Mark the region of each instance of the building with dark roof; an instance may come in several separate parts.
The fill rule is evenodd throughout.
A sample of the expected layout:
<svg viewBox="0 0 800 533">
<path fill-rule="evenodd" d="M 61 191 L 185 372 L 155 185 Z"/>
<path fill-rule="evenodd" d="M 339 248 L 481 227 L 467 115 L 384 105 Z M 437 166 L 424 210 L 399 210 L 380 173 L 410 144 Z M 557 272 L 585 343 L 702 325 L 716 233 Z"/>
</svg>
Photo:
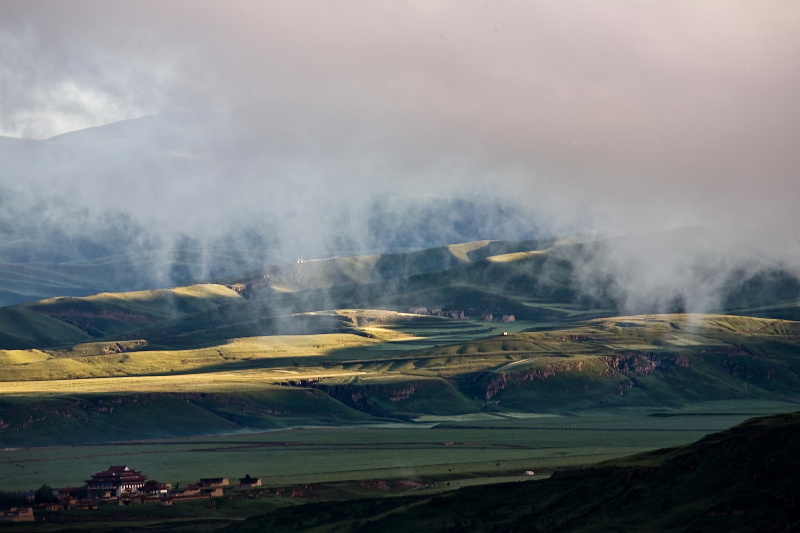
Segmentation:
<svg viewBox="0 0 800 533">
<path fill-rule="evenodd" d="M 200 478 L 198 485 L 202 488 L 207 488 L 211 487 L 213 488 L 220 487 L 224 487 L 229 485 L 229 478 Z"/>
<path fill-rule="evenodd" d="M 136 493 L 145 483 L 147 478 L 139 471 L 131 469 L 125 465 L 112 465 L 107 470 L 91 475 L 91 479 L 86 481 L 88 491 L 92 495 L 102 497 L 115 495 L 118 497 L 124 493 Z"/>
</svg>

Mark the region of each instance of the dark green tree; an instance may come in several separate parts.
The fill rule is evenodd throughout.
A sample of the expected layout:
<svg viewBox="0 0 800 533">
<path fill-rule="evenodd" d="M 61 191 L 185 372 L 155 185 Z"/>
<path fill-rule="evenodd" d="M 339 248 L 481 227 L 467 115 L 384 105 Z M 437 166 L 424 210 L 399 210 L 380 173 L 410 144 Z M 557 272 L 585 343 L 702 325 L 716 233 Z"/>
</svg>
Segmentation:
<svg viewBox="0 0 800 533">
<path fill-rule="evenodd" d="M 34 502 L 38 504 L 45 503 L 56 503 L 59 501 L 58 497 L 49 485 L 43 484 L 40 488 L 35 491 L 34 496 Z"/>
<path fill-rule="evenodd" d="M 28 504 L 28 500 L 23 496 L 17 493 L 12 492 L 0 491 L 0 506 L 5 507 L 20 506 Z"/>
</svg>

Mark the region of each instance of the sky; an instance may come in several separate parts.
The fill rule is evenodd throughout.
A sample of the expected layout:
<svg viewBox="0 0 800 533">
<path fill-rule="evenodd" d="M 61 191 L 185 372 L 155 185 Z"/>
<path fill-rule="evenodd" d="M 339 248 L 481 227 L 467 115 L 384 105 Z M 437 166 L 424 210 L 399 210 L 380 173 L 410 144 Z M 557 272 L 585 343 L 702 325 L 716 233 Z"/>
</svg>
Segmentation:
<svg viewBox="0 0 800 533">
<path fill-rule="evenodd" d="M 155 114 L 158 120 L 118 130 L 125 148 L 113 144 L 104 129 L 40 158 L 6 154 L 0 182 L 5 194 L 33 204 L 31 184 L 92 213 L 124 196 L 131 216 L 177 234 L 199 235 L 250 215 L 277 222 L 284 239 L 331 240 L 331 227 L 355 232 L 373 199 L 436 197 L 495 198 L 536 214 L 513 224 L 536 224 L 556 233 L 580 227 L 616 235 L 701 226 L 713 232 L 721 257 L 773 257 L 793 264 L 798 261 L 797 202 L 800 197 L 800 4 L 793 1 L 431 1 L 123 1 L 0 1 L 0 136 L 43 140 L 77 130 Z M 650 279 L 654 263 L 675 274 L 698 255 L 696 247 L 652 252 L 653 261 L 614 250 L 614 263 L 642 262 L 639 281 Z M 63 213 L 54 206 L 47 215 L 56 221 Z"/>
</svg>

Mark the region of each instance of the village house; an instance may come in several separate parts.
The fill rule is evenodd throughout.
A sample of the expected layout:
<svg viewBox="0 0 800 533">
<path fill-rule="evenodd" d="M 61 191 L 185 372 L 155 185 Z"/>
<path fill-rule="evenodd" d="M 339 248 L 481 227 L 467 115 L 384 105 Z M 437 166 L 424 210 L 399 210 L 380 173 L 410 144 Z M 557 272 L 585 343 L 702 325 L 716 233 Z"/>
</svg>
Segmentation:
<svg viewBox="0 0 800 533">
<path fill-rule="evenodd" d="M 185 488 L 181 489 L 176 489 L 174 493 L 176 497 L 181 498 L 188 498 L 195 497 L 200 495 L 201 489 L 198 484 L 188 484 Z"/>
<path fill-rule="evenodd" d="M 243 283 L 235 283 L 227 286 L 229 288 L 239 294 L 244 294 L 247 289 L 247 285 Z"/>
<path fill-rule="evenodd" d="M 203 478 L 196 484 L 191 484 L 180 490 L 176 490 L 169 495 L 176 501 L 183 500 L 190 500 L 211 498 L 218 497 L 222 497 L 224 494 L 223 486 L 227 486 L 229 483 L 227 478 Z"/>
<path fill-rule="evenodd" d="M 61 502 L 65 502 L 73 504 L 77 502 L 81 497 L 86 495 L 87 491 L 86 486 L 82 487 L 67 487 L 55 490 L 56 494 Z"/>
<path fill-rule="evenodd" d="M 467 318 L 463 310 L 448 310 L 438 307 L 429 309 L 423 306 L 418 307 L 409 307 L 409 314 L 430 315 L 442 317 L 447 317 L 455 319 L 465 319 Z"/>
<path fill-rule="evenodd" d="M 90 499 L 83 499 L 78 501 L 75 508 L 82 510 L 94 510 L 98 508 L 98 506 L 96 502 Z"/>
<path fill-rule="evenodd" d="M 91 479 L 86 480 L 87 487 L 89 494 L 96 497 L 105 498 L 116 496 L 120 497 L 123 493 L 134 494 L 146 483 L 146 476 L 142 475 L 140 471 L 134 470 L 125 465 L 112 465 L 107 470 L 91 475 Z"/>
<path fill-rule="evenodd" d="M 168 493 L 172 486 L 171 484 L 160 483 L 157 481 L 152 479 L 147 481 L 138 489 L 138 493 L 147 496 L 156 496 Z"/>
<path fill-rule="evenodd" d="M 239 478 L 239 482 L 237 487 L 242 488 L 250 488 L 255 487 L 262 486 L 262 482 L 261 478 L 256 477 L 252 477 L 248 474 L 243 478 Z"/>
<path fill-rule="evenodd" d="M 220 487 L 224 487 L 229 485 L 229 478 L 200 478 L 198 485 L 202 488 L 207 488 L 211 487 L 213 488 Z"/>
<path fill-rule="evenodd" d="M 0 522 L 31 522 L 35 521 L 32 507 L 12 507 L 9 509 L 0 511 Z"/>
</svg>

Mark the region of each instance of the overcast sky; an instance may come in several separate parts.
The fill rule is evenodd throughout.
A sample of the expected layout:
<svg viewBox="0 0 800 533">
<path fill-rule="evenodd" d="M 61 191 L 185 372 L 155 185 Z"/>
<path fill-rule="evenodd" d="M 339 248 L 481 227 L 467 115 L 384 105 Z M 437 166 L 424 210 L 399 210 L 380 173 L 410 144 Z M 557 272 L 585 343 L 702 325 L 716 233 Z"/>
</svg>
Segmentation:
<svg viewBox="0 0 800 533">
<path fill-rule="evenodd" d="M 800 3 L 793 1 L 405 1 L 113 1 L 0 1 L 0 131 L 1 135 L 41 139 L 83 128 L 156 113 L 210 111 L 225 112 L 224 136 L 218 127 L 206 133 L 218 174 L 208 173 L 193 188 L 222 180 L 266 194 L 268 177 L 253 171 L 256 162 L 274 169 L 288 181 L 301 180 L 308 195 L 328 198 L 334 188 L 360 200 L 371 195 L 434 194 L 491 194 L 536 206 L 556 228 L 580 218 L 596 228 L 619 232 L 697 224 L 722 228 L 732 241 L 771 245 L 775 250 L 796 249 L 800 190 Z M 119 186 L 102 177 L 110 195 Z M 6 173 L 0 178 L 9 188 L 13 179 Z M 101 178 L 86 177 L 94 190 Z"/>
</svg>

